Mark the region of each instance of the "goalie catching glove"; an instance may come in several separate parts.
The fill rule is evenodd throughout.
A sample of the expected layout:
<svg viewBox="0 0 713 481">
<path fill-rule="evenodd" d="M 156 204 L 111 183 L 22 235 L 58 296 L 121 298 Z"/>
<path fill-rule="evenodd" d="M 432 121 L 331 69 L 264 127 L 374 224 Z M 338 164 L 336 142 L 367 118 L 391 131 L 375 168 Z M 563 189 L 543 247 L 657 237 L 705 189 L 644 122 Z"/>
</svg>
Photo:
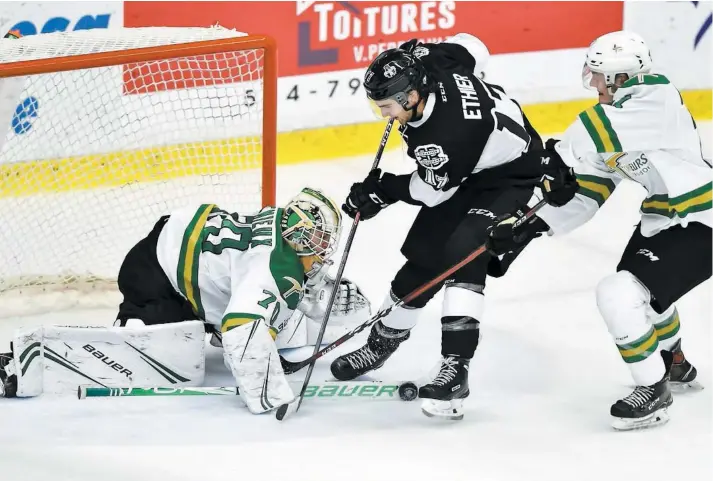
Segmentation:
<svg viewBox="0 0 713 481">
<path fill-rule="evenodd" d="M 334 280 L 330 275 L 326 275 L 315 284 L 309 282 L 305 285 L 304 296 L 297 308 L 299 310 L 309 317 L 315 319 L 322 319 L 326 312 L 327 306 L 331 293 L 334 288 Z M 331 315 L 337 316 L 350 314 L 365 309 L 369 309 L 369 302 L 356 285 L 347 278 L 343 278 L 337 287 L 338 291 L 335 297 L 334 303 L 331 309 Z"/>
<path fill-rule="evenodd" d="M 306 346 L 313 346 L 317 340 L 331 291 L 334 287 L 334 279 L 326 275 L 321 286 L 306 286 L 303 299 L 285 326 L 277 335 L 276 342 L 278 349 L 296 348 Z M 330 343 L 337 339 L 347 332 L 368 319 L 371 315 L 371 307 L 370 303 L 357 286 L 348 279 L 342 278 L 332 307 L 322 343 Z"/>
</svg>

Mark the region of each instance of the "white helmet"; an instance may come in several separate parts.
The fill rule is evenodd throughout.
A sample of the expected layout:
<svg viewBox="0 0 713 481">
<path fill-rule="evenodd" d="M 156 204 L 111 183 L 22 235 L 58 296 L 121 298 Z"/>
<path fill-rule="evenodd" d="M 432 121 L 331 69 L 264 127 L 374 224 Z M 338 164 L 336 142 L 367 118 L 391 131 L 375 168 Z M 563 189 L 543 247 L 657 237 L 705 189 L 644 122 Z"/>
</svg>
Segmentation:
<svg viewBox="0 0 713 481">
<path fill-rule="evenodd" d="M 652 66 L 652 61 L 649 49 L 642 37 L 635 33 L 623 31 L 618 31 L 603 35 L 591 43 L 586 55 L 586 59 L 582 75 L 585 88 L 591 88 L 590 84 L 592 72 L 602 73 L 605 77 L 606 84 L 610 92 L 613 93 L 611 88 L 615 85 L 615 78 L 617 74 L 627 74 L 630 78 L 640 73 L 649 73 Z"/>
<path fill-rule="evenodd" d="M 316 256 L 320 262 L 326 261 L 336 250 L 339 240 L 341 225 L 341 213 L 335 202 L 318 190 L 306 187 L 286 205 L 283 216 L 281 220 L 283 237 L 300 257 L 309 256 Z"/>
</svg>

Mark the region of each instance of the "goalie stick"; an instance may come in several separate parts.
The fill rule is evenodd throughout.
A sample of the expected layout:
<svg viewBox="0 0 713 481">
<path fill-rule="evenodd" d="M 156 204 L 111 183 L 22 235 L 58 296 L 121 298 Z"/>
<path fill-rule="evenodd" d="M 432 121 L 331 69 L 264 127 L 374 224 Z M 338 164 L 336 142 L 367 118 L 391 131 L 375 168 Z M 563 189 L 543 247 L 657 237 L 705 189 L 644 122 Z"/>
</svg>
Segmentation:
<svg viewBox="0 0 713 481">
<path fill-rule="evenodd" d="M 431 288 L 449 277 L 455 272 L 472 261 L 486 251 L 486 245 L 483 244 L 458 263 L 454 265 L 435 278 L 422 285 L 395 303 L 380 311 L 371 318 L 322 349 L 316 352 L 310 357 L 302 361 L 296 362 L 292 362 L 285 359 L 281 359 L 283 369 L 286 374 L 290 374 L 296 372 L 330 352 L 337 347 L 347 341 L 385 317 L 393 310 L 409 302 Z M 540 200 L 538 203 L 525 213 L 513 224 L 513 228 L 517 228 L 528 220 L 532 218 L 539 209 L 546 204 L 545 200 Z"/>
<path fill-rule="evenodd" d="M 394 400 L 411 401 L 417 398 L 418 386 L 412 382 L 353 381 L 345 382 L 327 382 L 309 385 L 304 397 L 311 397 L 321 400 L 336 400 L 343 401 L 348 399 L 369 400 Z M 234 387 L 95 387 L 79 386 L 77 391 L 78 399 L 85 399 L 91 397 L 135 397 L 180 396 L 212 396 L 239 395 L 239 389 Z M 301 386 L 301 382 L 292 381 L 291 386 L 296 389 Z"/>
<path fill-rule="evenodd" d="M 277 409 L 276 416 L 277 420 L 282 420 L 289 406 L 292 405 L 292 411 L 296 412 L 300 407 L 313 371 L 315 362 L 318 357 L 314 357 L 319 351 L 324 336 L 331 311 L 338 289 L 351 247 L 361 215 L 358 211 L 353 219 L 353 223 L 348 236 L 338 270 L 334 280 L 335 287 L 332 291 L 326 307 L 326 311 L 323 318 L 315 345 L 313 356 L 314 359 L 308 363 L 309 367 L 305 377 L 303 386 L 297 398 L 290 403 L 284 404 Z M 394 118 L 390 118 L 386 125 L 370 171 L 376 170 L 379 164 L 392 129 L 394 122 Z"/>
</svg>

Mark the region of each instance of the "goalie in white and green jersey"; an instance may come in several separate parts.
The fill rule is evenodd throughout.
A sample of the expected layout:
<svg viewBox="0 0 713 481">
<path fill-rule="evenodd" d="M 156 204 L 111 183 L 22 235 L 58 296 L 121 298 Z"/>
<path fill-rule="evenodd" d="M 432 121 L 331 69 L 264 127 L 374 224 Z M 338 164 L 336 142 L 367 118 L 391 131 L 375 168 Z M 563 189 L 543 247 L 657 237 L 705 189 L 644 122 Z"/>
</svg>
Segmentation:
<svg viewBox="0 0 713 481">
<path fill-rule="evenodd" d="M 151 232 L 134 246 L 125 257 L 118 276 L 118 285 L 123 297 L 115 326 L 106 330 L 56 327 L 20 332 L 13 338 L 14 352 L 0 360 L 0 396 L 31 396 L 46 392 L 61 392 L 63 387 L 80 385 L 118 387 L 200 385 L 203 379 L 205 323 L 221 334 L 225 363 L 232 371 L 243 399 L 251 412 L 262 413 L 294 399 L 281 366 L 278 348 L 314 344 L 332 288 L 338 289 L 324 343 L 340 335 L 370 314 L 370 305 L 355 285 L 345 279 L 337 287 L 325 273 L 338 244 L 342 217 L 335 203 L 318 190 L 305 188 L 283 208 L 267 207 L 249 216 L 227 212 L 212 204 L 183 208 L 159 219 Z"/>
<path fill-rule="evenodd" d="M 596 39 L 589 47 L 583 73 L 584 86 L 598 90 L 599 104 L 581 113 L 559 141 L 548 141 L 546 151 L 538 153 L 544 175 L 540 185 L 547 203 L 531 221 L 513 230 L 513 222 L 520 214 L 508 214 L 496 220 L 489 237 L 489 249 L 496 253 L 512 251 L 545 230 L 551 235 L 564 234 L 587 222 L 610 196 L 619 182 L 626 180 L 636 182 L 648 192 L 640 208 L 641 220 L 623 253 L 616 272 L 600 281 L 596 293 L 598 308 L 637 386 L 631 394 L 616 402 L 611 408 L 615 428 L 628 429 L 664 422 L 668 419 L 666 409 L 673 401 L 668 381 L 691 385 L 696 377 L 696 370 L 686 359 L 681 348 L 680 319 L 674 303 L 695 287 L 710 278 L 713 246 L 711 228 L 713 224 L 711 166 L 703 156 L 697 127 L 679 92 L 666 76 L 652 72 L 652 59 L 647 45 L 640 36 L 629 32 L 613 32 Z"/>
<path fill-rule="evenodd" d="M 156 244 L 157 261 L 176 295 L 176 303 L 159 302 L 152 304 L 143 300 L 149 286 L 145 285 L 143 269 L 131 269 L 126 262 L 119 275 L 119 285 L 125 297 L 118 316 L 119 320 L 138 318 L 149 324 L 155 321 L 166 323 L 168 317 L 203 320 L 221 330 L 225 361 L 233 373 L 243 398 L 252 413 L 266 412 L 294 398 L 283 372 L 274 340 L 301 302 L 305 283 L 320 277 L 323 265 L 334 253 L 338 244 L 341 222 L 340 212 L 333 201 L 315 189 L 305 189 L 283 209 L 268 207 L 249 217 L 227 212 L 210 203 L 172 213 L 160 230 Z M 142 292 L 134 292 L 138 284 Z"/>
</svg>

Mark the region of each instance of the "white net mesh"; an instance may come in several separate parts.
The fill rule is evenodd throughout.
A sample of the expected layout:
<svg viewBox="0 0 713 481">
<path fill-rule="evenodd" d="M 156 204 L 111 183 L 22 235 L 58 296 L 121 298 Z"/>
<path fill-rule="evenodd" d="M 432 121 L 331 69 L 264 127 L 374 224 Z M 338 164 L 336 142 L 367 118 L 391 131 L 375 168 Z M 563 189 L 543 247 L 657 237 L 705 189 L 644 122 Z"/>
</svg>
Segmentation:
<svg viewBox="0 0 713 481">
<path fill-rule="evenodd" d="M 150 231 L 159 217 L 181 206 L 208 202 L 239 211 L 253 211 L 261 206 L 263 87 L 263 49 L 251 49 L 96 68 L 0 79 L 0 123 L 7 132 L 0 140 L 0 316 L 66 307 L 77 302 L 89 305 L 115 303 L 117 295 L 101 296 L 96 292 L 115 290 L 115 281 L 121 262 L 130 248 Z M 218 28 L 141 28 L 137 29 L 89 30 L 0 40 L 0 72 L 4 63 L 243 36 L 239 32 Z M 41 293 L 44 301 L 35 301 Z"/>
</svg>

